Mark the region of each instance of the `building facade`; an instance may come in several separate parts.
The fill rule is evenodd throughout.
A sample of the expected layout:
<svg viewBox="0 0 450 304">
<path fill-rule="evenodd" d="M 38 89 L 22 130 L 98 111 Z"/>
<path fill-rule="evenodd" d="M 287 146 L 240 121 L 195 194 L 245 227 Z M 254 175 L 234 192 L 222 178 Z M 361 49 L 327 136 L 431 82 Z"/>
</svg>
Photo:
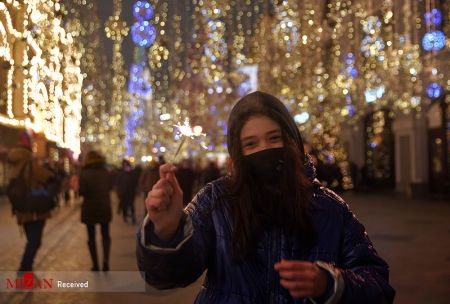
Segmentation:
<svg viewBox="0 0 450 304">
<path fill-rule="evenodd" d="M 5 184 L 7 178 L 5 160 L 5 156 L 8 150 L 15 145 L 20 132 L 26 129 L 31 129 L 36 135 L 36 139 L 34 149 L 38 157 L 44 158 L 49 156 L 50 146 L 55 145 L 58 149 L 70 151 L 76 157 L 80 151 L 81 89 L 83 77 L 80 71 L 80 55 L 75 51 L 72 33 L 66 32 L 62 24 L 64 14 L 58 1 L 24 0 L 26 1 L 7 0 L 0 2 L 0 145 L 0 186 Z"/>
<path fill-rule="evenodd" d="M 450 195 L 450 74 L 449 68 L 450 58 L 450 14 L 448 1 L 418 0 L 391 1 L 393 16 L 393 36 L 403 40 L 407 47 L 418 50 L 417 62 L 420 69 L 413 65 L 409 69 L 410 75 L 415 81 L 414 85 L 405 85 L 396 79 L 403 76 L 394 74 L 385 76 L 384 83 L 392 83 L 399 87 L 391 87 L 404 93 L 412 103 L 404 108 L 393 108 L 391 101 L 380 107 L 375 105 L 367 107 L 358 124 L 344 124 L 342 136 L 350 160 L 358 165 L 361 170 L 361 175 L 371 186 L 394 189 L 411 197 L 431 196 L 448 199 Z M 383 14 L 383 2 L 368 1 L 372 5 L 374 17 Z M 386 95 L 390 92 L 383 92 L 379 95 Z M 374 103 L 380 102 L 376 97 Z"/>
</svg>

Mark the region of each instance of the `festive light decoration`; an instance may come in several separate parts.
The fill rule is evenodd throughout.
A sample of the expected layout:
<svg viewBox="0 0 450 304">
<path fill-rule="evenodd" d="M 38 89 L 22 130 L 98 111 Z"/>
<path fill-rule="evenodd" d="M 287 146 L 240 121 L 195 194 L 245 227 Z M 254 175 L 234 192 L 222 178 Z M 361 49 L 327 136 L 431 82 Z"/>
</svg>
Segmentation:
<svg viewBox="0 0 450 304">
<path fill-rule="evenodd" d="M 2 80 L 1 86 L 3 86 L 0 105 L 0 123 L 15 127 L 25 127 L 42 134 L 49 140 L 54 142 L 61 147 L 71 149 L 76 158 L 80 151 L 81 87 L 83 78 L 80 71 L 80 54 L 75 47 L 72 34 L 67 32 L 61 23 L 61 7 L 58 1 L 25 1 L 21 2 L 9 0 L 0 4 L 0 57 L 3 62 L 0 73 Z"/>
<path fill-rule="evenodd" d="M 440 10 L 435 8 L 433 8 L 430 12 L 426 12 L 424 15 L 424 18 L 425 24 L 429 26 L 434 25 L 440 25 L 442 22 L 442 14 Z"/>
<path fill-rule="evenodd" d="M 84 3 L 77 0 L 65 0 L 61 3 L 65 16 L 64 21 L 66 30 L 74 37 L 74 46 L 80 54 L 80 67 L 84 77 L 81 92 L 82 111 L 81 130 L 81 144 L 88 149 L 94 147 L 107 155 L 109 160 L 111 148 L 108 135 L 109 129 L 109 108 L 111 97 L 111 79 L 110 68 L 105 55 L 105 51 L 101 33 L 102 28 L 98 14 L 98 8 L 95 2 Z"/>
<path fill-rule="evenodd" d="M 145 111 L 151 110 L 152 94 L 152 89 L 150 84 L 151 78 L 145 54 L 146 48 L 152 45 L 156 37 L 156 32 L 154 27 L 149 20 L 153 15 L 153 9 L 149 2 L 143 1 L 137 1 L 133 7 L 133 13 L 137 20 L 131 29 L 132 38 L 136 46 L 134 59 L 135 63 L 130 67 L 130 77 L 128 86 L 129 98 L 128 104 L 129 106 L 129 113 L 126 119 L 125 134 L 126 156 L 130 158 L 140 159 L 148 153 L 146 145 L 149 141 L 146 123 Z"/>
<path fill-rule="evenodd" d="M 139 45 L 139 46 L 148 47 L 153 44 L 154 41 L 156 37 L 156 32 L 154 27 L 149 21 L 146 20 L 137 22 L 132 26 L 131 31 L 133 42 Z"/>
<path fill-rule="evenodd" d="M 149 2 L 145 1 L 138 1 L 134 3 L 133 8 L 133 14 L 135 18 L 139 21 L 144 21 L 148 20 L 152 18 L 154 14 L 153 9 Z"/>
<path fill-rule="evenodd" d="M 435 83 L 432 83 L 427 86 L 426 90 L 428 97 L 433 98 L 431 99 L 439 98 L 443 93 L 443 89 L 439 84 Z"/>
<path fill-rule="evenodd" d="M 365 125 L 367 130 L 366 149 L 367 181 L 373 186 L 386 184 L 391 186 L 394 182 L 394 174 L 393 176 L 394 166 L 393 153 L 392 153 L 394 137 L 390 126 L 391 120 L 387 111 L 376 111 L 368 117 Z"/>
<path fill-rule="evenodd" d="M 113 87 L 108 124 L 107 145 L 114 152 L 113 154 L 109 153 L 107 154 L 112 162 L 119 163 L 126 153 L 125 148 L 125 122 L 127 114 L 126 97 L 124 89 L 126 80 L 125 73 L 123 69 L 124 61 L 121 52 L 121 45 L 124 37 L 127 35 L 128 31 L 125 22 L 121 21 L 120 17 L 122 9 L 121 0 L 114 0 L 114 7 L 113 14 L 105 24 L 105 31 L 109 37 L 114 42 L 113 49 L 113 58 L 112 62 L 113 74 Z"/>
<path fill-rule="evenodd" d="M 211 151 L 225 152 L 226 120 L 235 100 L 251 88 L 248 73 L 243 72 L 242 67 L 256 66 L 258 88 L 278 96 L 297 120 L 301 131 L 311 135 L 313 144 L 322 152 L 324 161 L 335 162 L 344 173 L 345 187 L 350 187 L 347 157 L 339 140 L 341 123 L 355 124 L 370 112 L 388 108 L 395 114 L 400 112 L 420 114 L 426 102 L 421 78 L 423 71 L 419 38 L 416 29 L 423 23 L 420 15 L 405 12 L 405 7 L 395 7 L 390 0 L 382 0 L 376 10 L 368 2 L 357 0 L 329 0 L 326 6 L 318 2 L 289 0 L 273 2 L 253 0 L 213 1 L 194 0 L 171 6 L 165 1 L 153 1 L 155 38 L 147 53 L 150 71 L 148 75 L 152 90 L 151 102 L 144 105 L 148 140 L 144 145 L 154 153 L 173 156 L 179 146 L 171 140 L 177 137 L 173 126 L 180 117 L 189 117 L 191 123 L 201 125 L 207 134 L 204 139 Z M 180 152 L 185 157 L 204 152 L 191 146 L 189 151 Z M 135 137 L 135 141 L 143 143 L 145 138 Z M 410 25 L 410 19 L 415 20 L 415 27 Z M 149 40 L 144 36 L 135 41 Z M 168 22 L 169 6 L 171 22 Z M 139 17 L 141 22 L 147 19 Z"/>
<path fill-rule="evenodd" d="M 431 31 L 426 33 L 423 38 L 422 40 L 422 44 L 423 48 L 427 51 L 437 51 L 443 49 L 445 45 L 446 38 L 443 32 L 442 32 L 438 30 L 434 30 L 436 31 Z"/>
<path fill-rule="evenodd" d="M 130 80 L 128 86 L 128 91 L 133 94 L 137 94 L 141 96 L 146 96 L 151 93 L 151 88 L 149 83 L 149 79 L 144 79 L 144 70 L 145 66 L 143 62 L 136 64 L 132 64 L 130 70 Z"/>
</svg>

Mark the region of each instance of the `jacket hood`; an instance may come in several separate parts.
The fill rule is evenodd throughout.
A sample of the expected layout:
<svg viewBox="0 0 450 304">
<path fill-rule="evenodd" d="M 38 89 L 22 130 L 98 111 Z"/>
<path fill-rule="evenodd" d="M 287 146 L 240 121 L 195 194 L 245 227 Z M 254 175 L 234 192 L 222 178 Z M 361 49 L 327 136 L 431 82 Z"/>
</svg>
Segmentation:
<svg viewBox="0 0 450 304">
<path fill-rule="evenodd" d="M 234 155 L 235 151 L 234 147 L 239 141 L 242 128 L 248 118 L 253 115 L 264 115 L 276 121 L 280 126 L 285 134 L 294 141 L 297 145 L 301 154 L 304 155 L 303 141 L 300 133 L 294 120 L 283 103 L 276 97 L 264 92 L 256 91 L 241 98 L 232 109 L 228 122 L 228 129 L 227 144 L 229 153 L 232 159 L 238 156 Z"/>
</svg>

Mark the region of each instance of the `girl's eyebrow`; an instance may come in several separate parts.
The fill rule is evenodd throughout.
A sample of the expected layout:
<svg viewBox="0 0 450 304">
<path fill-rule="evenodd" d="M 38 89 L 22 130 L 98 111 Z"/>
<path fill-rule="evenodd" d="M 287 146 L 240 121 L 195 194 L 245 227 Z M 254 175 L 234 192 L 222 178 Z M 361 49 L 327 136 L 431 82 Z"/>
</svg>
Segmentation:
<svg viewBox="0 0 450 304">
<path fill-rule="evenodd" d="M 249 136 L 241 138 L 241 141 L 243 141 L 256 138 L 256 136 L 252 136 L 254 135 L 250 136 Z"/>
<path fill-rule="evenodd" d="M 278 127 L 278 129 L 275 129 L 270 131 L 265 134 L 268 135 L 269 135 L 277 133 L 281 133 L 281 131 Z"/>
<path fill-rule="evenodd" d="M 267 132 L 266 132 L 265 136 L 273 134 L 281 133 L 281 129 L 277 128 L 278 129 L 274 129 Z M 248 136 L 241 138 L 241 141 L 243 141 L 256 138 L 256 136 L 252 135 L 250 136 Z"/>
</svg>

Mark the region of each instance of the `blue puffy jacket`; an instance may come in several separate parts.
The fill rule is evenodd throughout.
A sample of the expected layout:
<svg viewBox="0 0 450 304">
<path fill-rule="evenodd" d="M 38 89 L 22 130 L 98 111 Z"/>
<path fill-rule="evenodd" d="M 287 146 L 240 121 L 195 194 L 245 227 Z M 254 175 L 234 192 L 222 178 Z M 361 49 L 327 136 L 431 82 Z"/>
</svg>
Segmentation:
<svg viewBox="0 0 450 304">
<path fill-rule="evenodd" d="M 314 182 L 315 187 L 312 208 L 312 216 L 317 235 L 317 243 L 306 255 L 301 249 L 299 242 L 291 241 L 278 229 L 274 228 L 265 232 L 258 245 L 255 258 L 236 263 L 232 258 L 229 245 L 231 241 L 232 229 L 232 221 L 225 205 L 218 203 L 227 191 L 222 178 L 209 184 L 197 194 L 193 201 L 185 209 L 186 215 L 183 219 L 176 237 L 171 243 L 161 244 L 153 233 L 152 224 L 147 217 L 138 233 L 137 248 L 137 258 L 139 269 L 144 273 L 145 279 L 149 284 L 159 289 L 166 289 L 186 286 L 197 280 L 206 269 L 208 273 L 195 303 L 311 303 L 311 299 L 293 299 L 287 290 L 281 286 L 278 274 L 274 269 L 274 264 L 282 259 L 293 260 L 323 261 L 334 265 L 338 269 L 344 285 L 343 292 L 338 303 L 378 304 L 383 303 L 392 303 L 395 293 L 388 281 L 389 272 L 387 263 L 378 256 L 363 226 L 349 209 L 348 205 L 336 194 Z"/>
</svg>

